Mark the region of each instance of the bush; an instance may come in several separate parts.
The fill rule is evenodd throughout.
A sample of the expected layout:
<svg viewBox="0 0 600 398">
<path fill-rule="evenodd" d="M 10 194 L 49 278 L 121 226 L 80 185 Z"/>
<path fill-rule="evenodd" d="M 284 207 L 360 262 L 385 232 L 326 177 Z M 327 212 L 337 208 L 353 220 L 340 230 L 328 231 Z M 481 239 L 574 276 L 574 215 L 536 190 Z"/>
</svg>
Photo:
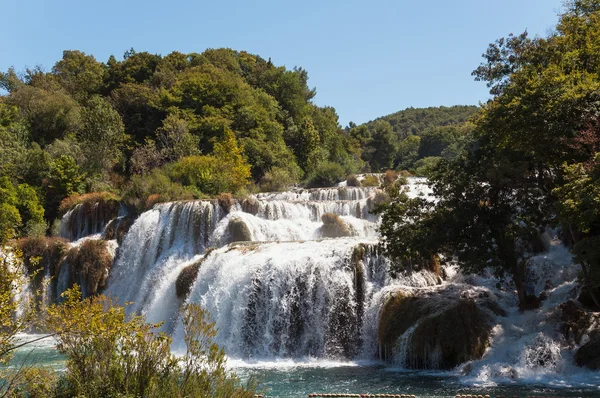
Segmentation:
<svg viewBox="0 0 600 398">
<path fill-rule="evenodd" d="M 61 202 L 59 208 L 59 214 L 63 215 L 73 208 L 78 204 L 87 203 L 91 204 L 102 203 L 118 202 L 119 198 L 113 193 L 104 191 L 105 192 L 93 192 L 80 195 L 76 193 L 65 198 Z"/>
<path fill-rule="evenodd" d="M 231 192 L 236 193 L 250 182 L 250 167 L 243 155 L 232 131 L 226 131 L 224 140 L 214 143 L 213 156 L 191 156 L 185 157 L 165 168 L 169 177 L 185 186 L 190 186 L 207 195 L 216 195 L 223 192 Z"/>
<path fill-rule="evenodd" d="M 347 177 L 346 182 L 347 186 L 352 187 L 360 187 L 361 185 L 361 183 L 356 176 L 357 175 L 351 174 Z"/>
<path fill-rule="evenodd" d="M 134 208 L 139 212 L 149 209 L 157 203 L 178 200 L 191 200 L 199 197 L 198 193 L 188 187 L 184 187 L 180 184 L 171 180 L 161 169 L 156 169 L 149 173 L 144 175 L 134 175 L 123 193 L 123 198 L 126 203 Z"/>
<path fill-rule="evenodd" d="M 172 338 L 158 330 L 160 326 L 146 323 L 144 316 L 127 316 L 125 308 L 117 305 L 112 299 L 102 296 L 81 300 L 79 291 L 75 289 L 65 293 L 65 302 L 61 305 L 53 305 L 48 309 L 47 329 L 56 334 L 58 351 L 66 357 L 66 367 L 57 385 L 57 396 L 104 397 L 172 397 L 176 398 L 191 397 L 207 398 L 212 397 L 227 397 L 250 398 L 256 394 L 256 386 L 252 379 L 247 385 L 242 385 L 237 377 L 226 369 L 226 358 L 224 352 L 213 342 L 216 332 L 213 324 L 208 322 L 209 314 L 196 304 L 185 305 L 182 309 L 183 334 L 187 350 L 184 356 L 178 357 L 170 352 Z"/>
<path fill-rule="evenodd" d="M 398 178 L 398 173 L 395 171 L 391 170 L 387 170 L 384 175 L 383 182 L 384 186 L 391 186 L 395 183 Z"/>
<path fill-rule="evenodd" d="M 228 214 L 233 206 L 235 202 L 235 201 L 231 193 L 222 193 L 216 196 L 216 198 L 219 205 L 223 210 L 226 214 Z"/>
<path fill-rule="evenodd" d="M 342 220 L 339 216 L 333 213 L 325 213 L 321 218 L 323 224 L 320 230 L 323 237 L 335 238 L 340 237 L 353 236 L 354 232 L 347 223 Z"/>
<path fill-rule="evenodd" d="M 361 183 L 363 185 L 361 186 L 370 187 L 378 186 L 380 185 L 379 178 L 375 175 L 371 174 L 365 176 Z"/>
<path fill-rule="evenodd" d="M 307 187 L 310 188 L 331 187 L 339 182 L 344 180 L 345 174 L 343 167 L 338 164 L 331 162 L 326 161 L 320 163 L 316 168 L 310 175 L 307 182 Z"/>
<path fill-rule="evenodd" d="M 277 167 L 274 167 L 267 171 L 261 180 L 260 185 L 260 190 L 263 192 L 270 192 L 283 191 L 288 189 L 299 181 L 291 174 L 289 170 Z"/>
<path fill-rule="evenodd" d="M 90 239 L 82 243 L 81 246 L 72 248 L 68 253 L 66 258 L 60 266 L 69 266 L 69 287 L 81 281 L 85 284 L 85 296 L 90 297 L 95 295 L 105 287 L 113 261 L 113 256 L 108 250 L 106 241 L 102 240 L 94 240 Z"/>
</svg>

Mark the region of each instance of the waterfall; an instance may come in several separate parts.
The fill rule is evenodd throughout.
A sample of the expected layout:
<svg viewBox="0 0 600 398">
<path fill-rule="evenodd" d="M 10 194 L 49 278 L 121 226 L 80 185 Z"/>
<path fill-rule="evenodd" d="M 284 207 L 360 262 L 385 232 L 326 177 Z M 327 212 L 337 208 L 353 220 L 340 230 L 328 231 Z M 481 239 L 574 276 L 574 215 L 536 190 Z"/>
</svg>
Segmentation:
<svg viewBox="0 0 600 398">
<path fill-rule="evenodd" d="M 208 310 L 219 331 L 217 340 L 231 357 L 256 359 L 313 357 L 320 358 L 353 358 L 360 352 L 364 309 L 369 306 L 376 287 L 385 283 L 387 265 L 385 261 L 371 261 L 371 255 L 364 249 L 357 259 L 354 251 L 373 246 L 375 242 L 364 244 L 353 238 L 316 241 L 246 244 L 224 247 L 210 253 L 202 264 L 187 301 L 200 304 Z M 175 346 L 182 344 L 182 330 L 175 332 Z M 370 272 L 364 272 L 368 265 L 372 266 Z"/>
</svg>

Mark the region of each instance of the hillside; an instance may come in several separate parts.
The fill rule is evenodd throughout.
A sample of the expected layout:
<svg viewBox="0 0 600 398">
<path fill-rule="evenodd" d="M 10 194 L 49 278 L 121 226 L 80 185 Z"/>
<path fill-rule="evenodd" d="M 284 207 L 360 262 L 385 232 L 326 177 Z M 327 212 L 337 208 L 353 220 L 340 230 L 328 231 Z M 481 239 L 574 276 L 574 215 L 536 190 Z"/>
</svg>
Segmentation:
<svg viewBox="0 0 600 398">
<path fill-rule="evenodd" d="M 468 121 L 478 110 L 478 106 L 468 106 L 461 105 L 449 107 L 409 108 L 386 116 L 381 117 L 358 126 L 352 123 L 346 129 L 351 136 L 361 143 L 361 157 L 370 167 L 371 171 L 382 171 L 389 168 L 401 170 L 406 169 L 421 175 L 440 158 L 454 158 L 464 147 L 469 138 L 470 128 Z"/>
</svg>

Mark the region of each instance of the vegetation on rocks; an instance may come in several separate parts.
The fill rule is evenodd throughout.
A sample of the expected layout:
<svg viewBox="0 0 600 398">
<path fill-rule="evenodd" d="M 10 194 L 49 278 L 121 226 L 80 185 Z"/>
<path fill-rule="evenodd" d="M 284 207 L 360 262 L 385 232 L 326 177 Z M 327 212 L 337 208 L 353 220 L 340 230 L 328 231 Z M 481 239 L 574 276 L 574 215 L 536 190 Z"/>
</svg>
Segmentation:
<svg viewBox="0 0 600 398">
<path fill-rule="evenodd" d="M 321 236 L 329 238 L 337 238 L 341 237 L 352 236 L 355 234 L 350 225 L 349 225 L 339 216 L 333 213 L 326 213 L 322 215 L 321 220 L 323 224 L 320 229 Z"/>
<path fill-rule="evenodd" d="M 442 300 L 424 296 L 416 296 L 398 291 L 391 294 L 381 310 L 378 335 L 379 344 L 383 346 L 386 358 L 393 361 L 396 350 L 405 349 L 404 367 L 415 369 L 451 369 L 462 363 L 482 357 L 491 335 L 491 324 L 488 316 L 473 300 L 458 298 Z M 405 345 L 400 344 L 400 339 L 406 339 Z"/>
<path fill-rule="evenodd" d="M 252 240 L 252 235 L 250 230 L 244 221 L 239 217 L 236 216 L 231 218 L 229 222 L 229 226 L 228 226 L 231 239 L 231 242 L 243 242 Z"/>
<path fill-rule="evenodd" d="M 71 248 L 68 253 L 61 266 L 69 267 L 69 286 L 76 284 L 81 284 L 83 288 L 84 296 L 89 297 L 93 296 L 102 291 L 106 286 L 110 270 L 112 266 L 113 258 L 107 247 L 107 242 L 102 240 L 94 240 L 90 239 L 83 242 L 80 246 Z"/>
</svg>

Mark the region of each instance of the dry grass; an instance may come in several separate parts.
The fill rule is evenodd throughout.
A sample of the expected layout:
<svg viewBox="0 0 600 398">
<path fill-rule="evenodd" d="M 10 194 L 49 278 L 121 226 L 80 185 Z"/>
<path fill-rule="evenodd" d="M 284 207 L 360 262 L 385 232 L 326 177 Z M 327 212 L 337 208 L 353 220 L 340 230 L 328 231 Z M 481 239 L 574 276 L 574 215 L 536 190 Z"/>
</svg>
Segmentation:
<svg viewBox="0 0 600 398">
<path fill-rule="evenodd" d="M 108 252 L 106 241 L 100 240 L 86 240 L 81 246 L 71 249 L 68 254 L 65 262 L 70 268 L 70 285 L 79 281 L 80 279 L 84 281 L 86 290 L 87 296 L 91 296 L 95 295 L 106 286 L 109 271 L 112 265 L 113 259 L 112 255 Z"/>
<path fill-rule="evenodd" d="M 225 213 L 229 213 L 235 202 L 235 201 L 232 194 L 230 193 L 222 193 L 218 195 L 217 194 L 216 199 L 218 203 Z"/>
<path fill-rule="evenodd" d="M 321 218 L 323 225 L 321 228 L 321 236 L 326 237 L 332 238 L 341 237 L 352 236 L 353 232 L 349 226 L 337 215 L 333 213 L 325 213 Z"/>
<path fill-rule="evenodd" d="M 74 194 L 62 200 L 59 207 L 59 213 L 62 215 L 66 213 L 74 207 L 79 204 L 86 203 L 114 202 L 118 202 L 118 197 L 114 194 L 110 192 L 92 192 L 81 195 Z"/>
<path fill-rule="evenodd" d="M 396 181 L 398 177 L 398 173 L 396 171 L 392 170 L 387 170 L 384 175 L 383 180 L 383 184 L 386 186 L 392 186 Z"/>
<path fill-rule="evenodd" d="M 356 176 L 357 175 L 351 174 L 347 177 L 346 183 L 348 187 L 360 187 L 361 185 L 361 183 Z"/>
</svg>

